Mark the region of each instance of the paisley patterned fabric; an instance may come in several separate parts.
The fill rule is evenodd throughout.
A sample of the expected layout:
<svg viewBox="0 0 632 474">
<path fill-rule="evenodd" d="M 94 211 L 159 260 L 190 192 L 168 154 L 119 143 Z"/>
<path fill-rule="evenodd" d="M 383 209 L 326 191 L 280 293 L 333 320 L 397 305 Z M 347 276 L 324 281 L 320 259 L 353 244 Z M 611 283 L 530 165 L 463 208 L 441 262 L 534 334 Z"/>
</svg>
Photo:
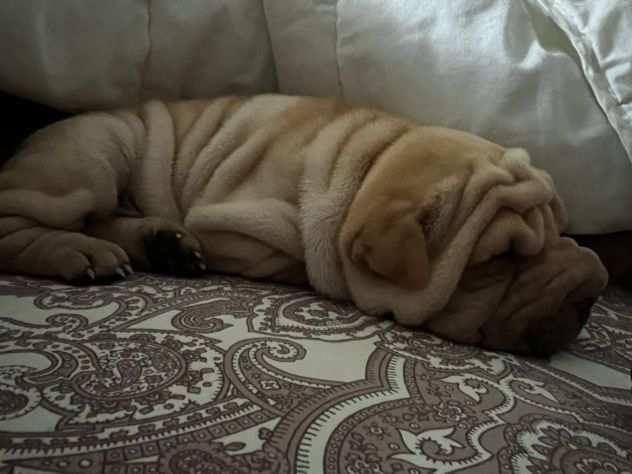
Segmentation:
<svg viewBox="0 0 632 474">
<path fill-rule="evenodd" d="M 81 288 L 19 277 L 0 277 L 0 472 L 141 474 L 158 473 L 251 473 L 440 474 L 456 472 L 481 473 L 632 473 L 632 396 L 629 373 L 632 362 L 632 296 L 612 287 L 594 309 L 588 325 L 572 348 L 548 361 L 516 357 L 453 344 L 423 332 L 404 329 L 389 321 L 366 317 L 351 306 L 321 298 L 307 290 L 223 277 L 191 280 L 141 275 L 113 285 Z"/>
</svg>

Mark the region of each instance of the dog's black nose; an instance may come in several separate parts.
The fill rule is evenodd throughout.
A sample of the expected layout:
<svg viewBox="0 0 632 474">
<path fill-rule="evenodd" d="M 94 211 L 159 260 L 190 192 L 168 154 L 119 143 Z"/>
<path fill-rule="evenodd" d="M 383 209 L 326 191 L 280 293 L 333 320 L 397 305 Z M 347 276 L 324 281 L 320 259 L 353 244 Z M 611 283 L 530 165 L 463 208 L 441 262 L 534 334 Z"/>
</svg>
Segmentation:
<svg viewBox="0 0 632 474">
<path fill-rule="evenodd" d="M 586 298 L 574 304 L 576 312 L 576 316 L 581 325 L 584 326 L 590 317 L 592 308 L 597 299 L 593 298 Z"/>
<path fill-rule="evenodd" d="M 562 348 L 562 339 L 565 339 L 563 332 L 559 328 L 552 324 L 548 320 L 544 319 L 533 323 L 529 325 L 523 336 L 529 350 L 527 355 L 532 355 L 538 357 L 547 357 Z"/>
<path fill-rule="evenodd" d="M 577 336 L 581 329 L 586 323 L 590 316 L 592 307 L 596 300 L 595 298 L 586 298 L 576 302 L 563 304 L 557 313 L 539 319 L 529 324 L 526 330 L 523 334 L 523 339 L 530 351 L 530 355 L 541 357 L 546 357 L 558 351 L 565 349 Z"/>
</svg>

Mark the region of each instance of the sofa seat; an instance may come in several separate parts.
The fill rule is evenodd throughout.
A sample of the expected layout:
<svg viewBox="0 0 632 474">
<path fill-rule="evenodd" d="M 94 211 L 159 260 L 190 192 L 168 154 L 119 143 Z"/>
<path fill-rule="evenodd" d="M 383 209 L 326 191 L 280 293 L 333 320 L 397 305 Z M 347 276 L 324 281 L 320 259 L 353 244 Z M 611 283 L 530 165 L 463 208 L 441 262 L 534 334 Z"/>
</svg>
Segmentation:
<svg viewBox="0 0 632 474">
<path fill-rule="evenodd" d="M 142 274 L 109 286 L 73 287 L 45 280 L 0 275 L 0 473 L 320 473 L 361 473 L 630 472 L 632 468 L 632 396 L 628 371 L 632 365 L 632 295 L 611 287 L 594 308 L 588 324 L 572 348 L 547 360 L 524 358 L 454 344 L 423 332 L 403 329 L 391 321 L 364 316 L 351 305 L 321 298 L 309 290 L 219 276 L 200 279 L 181 279 Z"/>
</svg>

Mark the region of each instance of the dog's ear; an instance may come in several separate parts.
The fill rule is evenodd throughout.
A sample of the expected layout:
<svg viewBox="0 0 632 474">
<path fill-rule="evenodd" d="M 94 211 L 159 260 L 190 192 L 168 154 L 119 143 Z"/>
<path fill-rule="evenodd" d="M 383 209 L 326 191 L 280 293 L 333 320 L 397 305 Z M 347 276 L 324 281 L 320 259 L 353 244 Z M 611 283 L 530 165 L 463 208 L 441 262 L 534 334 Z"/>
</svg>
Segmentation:
<svg viewBox="0 0 632 474">
<path fill-rule="evenodd" d="M 424 288 L 428 281 L 430 272 L 425 236 L 423 230 L 411 205 L 403 201 L 392 201 L 382 206 L 376 206 L 358 233 L 351 246 L 351 260 L 356 264 L 365 266 L 378 275 L 405 289 L 418 290 Z"/>
</svg>

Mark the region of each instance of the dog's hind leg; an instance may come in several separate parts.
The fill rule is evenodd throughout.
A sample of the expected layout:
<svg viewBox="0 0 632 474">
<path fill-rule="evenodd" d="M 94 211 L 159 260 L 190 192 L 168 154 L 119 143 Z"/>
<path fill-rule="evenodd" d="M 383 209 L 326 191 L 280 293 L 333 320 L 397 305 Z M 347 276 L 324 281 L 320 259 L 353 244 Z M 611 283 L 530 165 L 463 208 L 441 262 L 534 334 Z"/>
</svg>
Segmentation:
<svg viewBox="0 0 632 474">
<path fill-rule="evenodd" d="M 138 217 L 117 216 L 91 222 L 86 227 L 86 234 L 115 243 L 125 250 L 131 259 L 134 269 L 181 276 L 194 276 L 204 272 L 206 267 L 199 242 L 195 237 L 181 226 L 165 219 L 154 217 Z"/>
<path fill-rule="evenodd" d="M 45 277 L 58 278 L 75 283 L 88 283 L 95 280 L 122 278 L 131 272 L 128 255 L 117 244 L 94 238 L 78 232 L 55 229 L 40 225 L 28 218 L 13 216 L 0 217 L 0 271 Z"/>
<path fill-rule="evenodd" d="M 129 258 L 125 251 L 116 243 L 86 235 L 83 231 L 87 220 L 92 216 L 112 215 L 117 207 L 119 195 L 124 189 L 129 179 L 129 156 L 134 150 L 127 150 L 129 128 L 123 121 L 104 114 L 94 114 L 69 119 L 52 125 L 34 134 L 0 170 L 0 271 L 57 278 L 73 282 L 124 277 L 129 268 Z"/>
</svg>

